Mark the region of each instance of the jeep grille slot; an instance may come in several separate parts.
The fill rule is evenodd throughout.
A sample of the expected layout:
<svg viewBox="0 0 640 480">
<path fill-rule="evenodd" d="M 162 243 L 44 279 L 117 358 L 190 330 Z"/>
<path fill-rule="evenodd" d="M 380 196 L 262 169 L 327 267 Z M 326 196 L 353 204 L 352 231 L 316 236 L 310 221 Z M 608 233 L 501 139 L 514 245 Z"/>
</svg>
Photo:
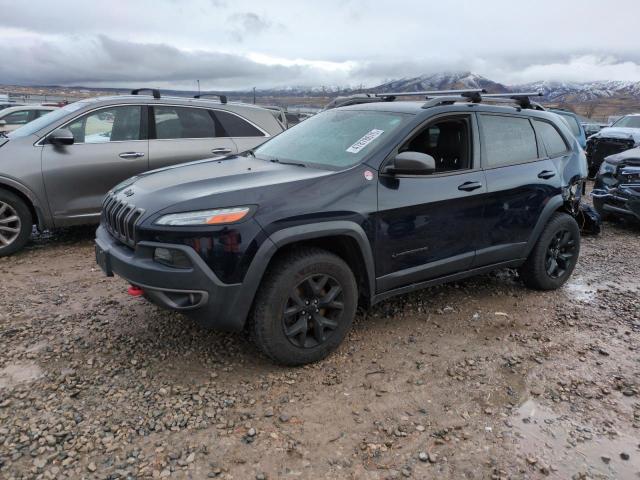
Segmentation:
<svg viewBox="0 0 640 480">
<path fill-rule="evenodd" d="M 108 196 L 103 203 L 102 220 L 104 225 L 111 235 L 125 244 L 132 247 L 136 245 L 135 236 L 135 225 L 142 215 L 143 210 L 137 208 L 133 205 L 117 200 L 115 196 Z"/>
</svg>

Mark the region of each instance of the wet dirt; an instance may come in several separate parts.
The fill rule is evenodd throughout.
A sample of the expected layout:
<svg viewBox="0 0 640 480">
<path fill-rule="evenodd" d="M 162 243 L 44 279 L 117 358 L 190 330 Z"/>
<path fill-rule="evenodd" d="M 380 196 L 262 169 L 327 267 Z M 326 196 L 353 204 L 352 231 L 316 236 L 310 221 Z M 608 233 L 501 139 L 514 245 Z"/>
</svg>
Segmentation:
<svg viewBox="0 0 640 480">
<path fill-rule="evenodd" d="M 504 271 L 399 297 L 358 315 L 351 335 L 334 355 L 320 363 L 295 370 L 276 366 L 260 355 L 243 336 L 201 330 L 183 317 L 126 295 L 124 280 L 104 277 L 93 261 L 92 228 L 74 229 L 36 239 L 27 250 L 0 262 L 0 478 L 212 478 L 381 479 L 396 478 L 483 479 L 487 478 L 640 479 L 640 255 L 640 227 L 608 222 L 600 236 L 583 238 L 580 262 L 571 280 L 556 292 L 538 292 L 525 289 L 513 271 Z"/>
</svg>

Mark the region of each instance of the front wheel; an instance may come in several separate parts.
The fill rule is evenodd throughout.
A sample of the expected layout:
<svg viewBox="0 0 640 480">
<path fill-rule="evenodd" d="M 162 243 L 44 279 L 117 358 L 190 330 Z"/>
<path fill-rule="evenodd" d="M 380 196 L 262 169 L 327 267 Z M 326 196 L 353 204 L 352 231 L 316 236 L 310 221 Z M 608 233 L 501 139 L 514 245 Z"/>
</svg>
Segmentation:
<svg viewBox="0 0 640 480">
<path fill-rule="evenodd" d="M 356 312 L 358 295 L 355 278 L 348 265 L 339 257 L 322 249 L 303 248 L 279 258 L 268 271 L 257 295 L 249 328 L 251 336 L 258 347 L 273 360 L 284 365 L 301 365 L 321 360 L 338 347 L 350 329 Z"/>
<path fill-rule="evenodd" d="M 33 222 L 32 216 L 28 207 L 21 198 L 11 192 L 0 190 L 0 257 L 7 256 L 23 248 L 29 239 L 31 234 Z"/>
<path fill-rule="evenodd" d="M 573 217 L 565 213 L 558 212 L 554 214 L 548 222 L 525 263 L 521 268 L 520 273 L 525 285 L 531 288 L 539 290 L 551 290 L 559 288 L 568 280 L 574 269 L 578 259 L 580 247 L 580 233 L 578 225 Z"/>
</svg>

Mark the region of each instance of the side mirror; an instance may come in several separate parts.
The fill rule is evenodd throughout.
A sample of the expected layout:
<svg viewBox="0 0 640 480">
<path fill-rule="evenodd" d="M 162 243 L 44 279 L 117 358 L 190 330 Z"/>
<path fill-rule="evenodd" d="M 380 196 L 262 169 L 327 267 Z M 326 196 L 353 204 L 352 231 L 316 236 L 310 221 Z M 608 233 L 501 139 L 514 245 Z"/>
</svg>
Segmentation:
<svg viewBox="0 0 640 480">
<path fill-rule="evenodd" d="M 386 167 L 382 173 L 406 175 L 426 175 L 431 174 L 436 170 L 435 160 L 432 156 L 420 152 L 410 151 L 400 152 L 394 159 L 393 162 Z"/>
<path fill-rule="evenodd" d="M 55 145 L 72 145 L 74 142 L 74 137 L 72 132 L 67 128 L 59 128 L 51 133 L 47 138 L 48 143 Z"/>
</svg>

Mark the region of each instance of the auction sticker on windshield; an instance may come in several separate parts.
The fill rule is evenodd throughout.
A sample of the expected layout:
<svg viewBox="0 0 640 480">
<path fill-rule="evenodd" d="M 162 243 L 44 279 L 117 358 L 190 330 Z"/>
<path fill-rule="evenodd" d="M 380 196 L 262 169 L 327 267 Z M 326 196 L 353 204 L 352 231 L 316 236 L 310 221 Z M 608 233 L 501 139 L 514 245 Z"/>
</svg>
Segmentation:
<svg viewBox="0 0 640 480">
<path fill-rule="evenodd" d="M 370 143 L 381 135 L 385 130 L 373 129 L 348 148 L 346 151 L 350 153 L 359 153 L 363 149 Z"/>
</svg>

